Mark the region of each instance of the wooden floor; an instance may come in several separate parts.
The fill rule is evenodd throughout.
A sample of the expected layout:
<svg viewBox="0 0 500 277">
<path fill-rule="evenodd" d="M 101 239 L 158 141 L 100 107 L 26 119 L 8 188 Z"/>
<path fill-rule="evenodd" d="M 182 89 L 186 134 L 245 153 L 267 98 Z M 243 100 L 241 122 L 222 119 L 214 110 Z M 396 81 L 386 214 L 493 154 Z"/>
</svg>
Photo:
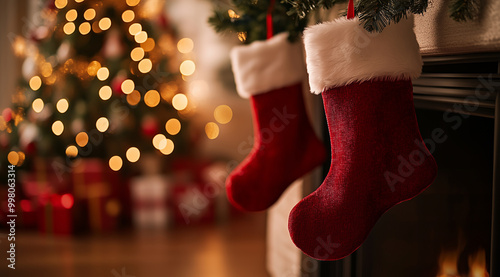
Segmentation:
<svg viewBox="0 0 500 277">
<path fill-rule="evenodd" d="M 19 232 L 16 239 L 17 253 L 16 270 L 8 269 L 5 260 L 6 237 L 4 233 L 0 241 L 2 264 L 0 276 L 69 277 L 99 277 L 103 276 L 116 277 L 154 277 L 158 276 L 179 277 L 268 277 L 265 268 L 265 214 L 259 213 L 244 216 L 224 225 L 218 226 L 210 225 L 176 228 L 167 232 L 148 233 L 132 231 L 109 235 L 71 238 L 45 237 L 33 232 Z"/>
</svg>

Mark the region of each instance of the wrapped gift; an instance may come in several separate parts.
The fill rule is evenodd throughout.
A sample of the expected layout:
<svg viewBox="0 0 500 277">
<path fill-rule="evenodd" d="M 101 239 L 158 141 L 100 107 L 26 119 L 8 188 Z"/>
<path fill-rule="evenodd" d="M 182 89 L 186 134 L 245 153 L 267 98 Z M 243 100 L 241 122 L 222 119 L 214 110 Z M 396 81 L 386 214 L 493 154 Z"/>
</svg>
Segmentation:
<svg viewBox="0 0 500 277">
<path fill-rule="evenodd" d="M 170 220 L 170 213 L 167 206 L 167 197 L 169 192 L 168 179 L 162 175 L 155 174 L 137 177 L 131 180 L 130 187 L 132 202 L 132 213 L 134 225 L 141 229 L 147 228 L 160 229 L 166 228 L 169 224 Z"/>
<path fill-rule="evenodd" d="M 73 220 L 72 211 L 74 200 L 73 196 L 70 194 L 58 195 L 60 194 L 52 194 L 48 195 L 43 195 L 38 198 L 39 199 L 38 220 L 38 228 L 41 233 L 59 235 L 70 235 L 73 230 L 72 224 Z"/>
<path fill-rule="evenodd" d="M 98 159 L 82 159 L 75 163 L 72 173 L 72 178 L 74 186 L 73 190 L 76 203 L 79 209 L 78 214 L 86 216 L 86 221 L 91 231 L 96 232 L 108 232 L 116 229 L 121 211 L 120 190 L 120 179 L 118 174 L 110 170 L 104 162 Z"/>
</svg>

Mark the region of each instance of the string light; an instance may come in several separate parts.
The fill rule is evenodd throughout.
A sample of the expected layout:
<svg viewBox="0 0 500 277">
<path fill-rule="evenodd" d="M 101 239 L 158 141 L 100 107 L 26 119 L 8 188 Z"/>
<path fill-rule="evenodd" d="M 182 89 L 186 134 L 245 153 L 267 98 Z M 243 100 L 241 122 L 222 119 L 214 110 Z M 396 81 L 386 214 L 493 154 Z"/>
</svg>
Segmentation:
<svg viewBox="0 0 500 277">
<path fill-rule="evenodd" d="M 48 62 L 43 62 L 41 66 L 40 71 L 43 77 L 48 77 L 52 74 L 53 70 L 52 65 Z"/>
<path fill-rule="evenodd" d="M 135 15 L 134 11 L 130 10 L 127 10 L 122 13 L 122 20 L 127 23 L 132 21 L 133 19 L 134 21 Z"/>
<path fill-rule="evenodd" d="M 77 11 L 74 9 L 72 9 L 68 11 L 65 16 L 68 21 L 72 21 L 76 20 L 76 19 L 78 15 Z"/>
<path fill-rule="evenodd" d="M 232 110 L 229 106 L 225 105 L 220 105 L 214 109 L 214 117 L 216 121 L 222 124 L 225 124 L 230 122 L 232 118 L 233 114 Z"/>
<path fill-rule="evenodd" d="M 57 136 L 61 135 L 63 133 L 64 129 L 64 125 L 61 121 L 57 120 L 59 121 L 55 121 L 52 125 L 52 132 Z"/>
<path fill-rule="evenodd" d="M 194 47 L 194 43 L 193 42 L 190 38 L 182 38 L 182 39 L 178 41 L 177 46 L 178 51 L 181 53 L 188 53 L 192 51 Z"/>
<path fill-rule="evenodd" d="M 141 98 L 141 94 L 136 90 L 135 90 L 131 92 L 133 93 L 128 94 L 126 98 L 128 103 L 132 106 L 133 106 L 137 105 L 140 102 Z"/>
<path fill-rule="evenodd" d="M 10 164 L 15 165 L 17 166 L 19 162 L 19 155 L 16 151 L 13 151 L 9 152 L 9 153 L 7 157 Z"/>
<path fill-rule="evenodd" d="M 87 9 L 84 13 L 84 18 L 89 21 L 95 18 L 96 14 L 96 11 L 94 9 L 91 8 Z"/>
<path fill-rule="evenodd" d="M 42 99 L 40 98 L 35 99 L 32 103 L 32 108 L 36 113 L 40 113 L 43 109 L 44 107 L 44 103 Z"/>
<path fill-rule="evenodd" d="M 100 117 L 96 122 L 96 126 L 97 130 L 101 132 L 105 132 L 109 127 L 109 122 L 107 118 L 105 117 Z"/>
<path fill-rule="evenodd" d="M 81 132 L 77 134 L 75 138 L 76 144 L 81 147 L 85 147 L 87 145 L 89 138 L 86 132 Z"/>
<path fill-rule="evenodd" d="M 131 7 L 135 6 L 139 4 L 140 0 L 126 0 L 127 5 L 131 6 Z"/>
<path fill-rule="evenodd" d="M 110 19 L 111 18 L 106 17 L 102 18 L 99 22 L 99 27 L 104 31 L 110 28 L 112 23 Z"/>
<path fill-rule="evenodd" d="M 181 129 L 181 124 L 179 120 L 175 118 L 171 118 L 166 122 L 165 127 L 166 131 L 171 135 L 175 135 L 179 133 Z"/>
<path fill-rule="evenodd" d="M 235 13 L 237 12 L 233 11 L 235 10 L 230 9 L 229 8 L 228 13 L 229 17 L 233 19 L 236 19 L 241 17 Z"/>
<path fill-rule="evenodd" d="M 106 100 L 110 99 L 112 95 L 112 91 L 111 87 L 107 86 L 104 86 L 100 88 L 99 92 L 99 96 L 101 99 L 106 101 Z"/>
<path fill-rule="evenodd" d="M 109 166 L 113 171 L 117 171 L 120 170 L 123 164 L 122 158 L 118 156 L 114 156 L 109 159 Z"/>
<path fill-rule="evenodd" d="M 140 61 L 138 65 L 138 68 L 141 73 L 148 73 L 152 68 L 152 63 L 150 59 L 144 59 Z"/>
<path fill-rule="evenodd" d="M 87 69 L 87 74 L 88 72 L 89 76 L 96 76 L 96 75 L 98 71 L 101 67 L 101 64 L 97 61 L 94 61 L 90 62 Z"/>
<path fill-rule="evenodd" d="M 133 36 L 135 36 L 137 34 L 142 31 L 142 25 L 138 23 L 132 23 L 134 24 L 130 25 L 129 29 L 129 33 Z"/>
<path fill-rule="evenodd" d="M 132 80 L 128 79 L 124 81 L 123 81 L 121 85 L 122 92 L 125 94 L 130 94 L 135 88 L 135 84 Z"/>
<path fill-rule="evenodd" d="M 17 166 L 21 166 L 24 162 L 25 158 L 25 154 L 23 152 L 19 151 L 20 152 L 17 152 L 19 158 Z"/>
<path fill-rule="evenodd" d="M 137 47 L 132 50 L 130 55 L 132 60 L 134 61 L 138 61 L 142 59 L 143 58 L 145 53 L 143 48 L 139 47 Z"/>
<path fill-rule="evenodd" d="M 205 132 L 208 138 L 210 139 L 214 139 L 218 137 L 219 133 L 219 128 L 217 124 L 213 122 L 210 122 L 205 125 Z"/>
<path fill-rule="evenodd" d="M 177 111 L 183 110 L 187 107 L 188 103 L 188 99 L 187 99 L 186 95 L 182 94 L 178 93 L 180 94 L 176 94 L 172 99 L 172 105 Z"/>
<path fill-rule="evenodd" d="M 134 37 L 135 41 L 138 43 L 142 43 L 146 41 L 148 37 L 147 33 L 145 31 L 141 31 L 137 33 L 136 33 Z"/>
<path fill-rule="evenodd" d="M 185 76 L 189 76 L 193 74 L 195 71 L 195 63 L 191 60 L 186 60 L 182 62 L 179 69 L 180 69 L 181 74 Z"/>
<path fill-rule="evenodd" d="M 138 148 L 134 147 L 130 147 L 126 152 L 126 157 L 128 161 L 134 163 L 138 161 L 140 157 L 140 150 Z"/>
<path fill-rule="evenodd" d="M 78 154 L 78 150 L 76 146 L 72 145 L 71 145 L 67 147 L 65 152 L 68 157 L 76 157 Z"/>
<path fill-rule="evenodd" d="M 89 22 L 82 22 L 84 23 L 80 24 L 79 28 L 79 32 L 83 35 L 87 35 L 91 30 L 91 26 Z"/>
<path fill-rule="evenodd" d="M 145 50 L 143 51 L 149 52 L 153 50 L 155 46 L 155 42 L 153 38 L 147 38 L 145 42 L 141 43 L 141 47 Z"/>
<path fill-rule="evenodd" d="M 102 81 L 106 80 L 109 76 L 109 72 L 108 68 L 104 67 L 102 67 L 98 69 L 97 74 L 98 79 Z"/>
<path fill-rule="evenodd" d="M 56 105 L 57 110 L 61 113 L 65 113 L 68 110 L 69 106 L 69 102 L 67 101 L 68 100 L 63 98 L 59 100 Z"/>
<path fill-rule="evenodd" d="M 174 144 L 172 140 L 168 139 L 166 139 L 165 146 L 161 149 L 160 150 L 162 154 L 167 155 L 171 154 L 174 150 Z"/>
<path fill-rule="evenodd" d="M 238 35 L 238 39 L 242 42 L 246 41 L 247 37 L 247 33 L 245 32 L 238 32 L 237 35 Z"/>
<path fill-rule="evenodd" d="M 40 89 L 42 82 L 40 77 L 38 76 L 34 76 L 30 79 L 29 84 L 30 88 L 34 91 L 38 91 L 36 90 Z"/>
<path fill-rule="evenodd" d="M 167 138 L 162 134 L 158 134 L 154 136 L 152 142 L 154 147 L 159 150 L 163 149 L 166 145 L 167 141 L 166 142 Z"/>
<path fill-rule="evenodd" d="M 145 94 L 144 99 L 144 101 L 147 106 L 151 107 L 155 107 L 159 104 L 160 100 L 160 96 L 157 90 L 150 90 Z"/>
<path fill-rule="evenodd" d="M 54 5 L 55 3 L 56 8 L 61 9 L 65 8 L 68 3 L 67 0 L 55 0 Z"/>
</svg>

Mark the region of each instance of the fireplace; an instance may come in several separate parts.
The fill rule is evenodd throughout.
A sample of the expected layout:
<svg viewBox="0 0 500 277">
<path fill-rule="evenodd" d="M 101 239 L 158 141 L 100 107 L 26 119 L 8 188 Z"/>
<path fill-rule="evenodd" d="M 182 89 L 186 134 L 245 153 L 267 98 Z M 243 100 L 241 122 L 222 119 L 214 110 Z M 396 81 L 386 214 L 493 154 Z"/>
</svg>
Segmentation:
<svg viewBox="0 0 500 277">
<path fill-rule="evenodd" d="M 361 248 L 345 259 L 333 262 L 320 262 L 318 272 L 307 276 L 398 277 L 484 277 L 489 276 L 500 277 L 500 198 L 500 147 L 500 102 L 496 95 L 500 90 L 499 65 L 500 53 L 488 53 L 457 56 L 425 57 L 422 77 L 414 82 L 414 99 L 420 130 L 438 164 L 439 169 L 437 178 L 430 188 L 414 199 L 396 206 L 383 215 Z M 446 140 L 433 141 L 431 134 L 437 130 L 444 131 Z"/>
</svg>

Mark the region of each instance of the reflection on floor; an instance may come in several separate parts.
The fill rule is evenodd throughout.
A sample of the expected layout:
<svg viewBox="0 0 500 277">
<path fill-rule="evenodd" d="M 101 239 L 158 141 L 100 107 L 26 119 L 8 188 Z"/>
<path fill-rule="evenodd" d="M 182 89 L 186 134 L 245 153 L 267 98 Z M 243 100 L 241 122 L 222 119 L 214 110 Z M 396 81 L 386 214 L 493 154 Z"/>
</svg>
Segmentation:
<svg viewBox="0 0 500 277">
<path fill-rule="evenodd" d="M 177 277 L 268 277 L 265 268 L 265 213 L 246 215 L 222 226 L 205 225 L 204 226 L 176 228 L 167 232 L 157 233 L 141 233 L 129 231 L 120 234 L 71 238 L 43 237 L 36 233 L 18 232 L 16 240 L 17 251 L 16 270 L 8 269 L 4 258 L 0 270 L 0 276 L 67 277 L 90 276 L 95 277 L 107 276 L 112 277 L 154 277 L 158 276 Z M 3 253 L 0 256 L 5 258 L 6 237 L 3 233 L 0 244 Z"/>
</svg>

